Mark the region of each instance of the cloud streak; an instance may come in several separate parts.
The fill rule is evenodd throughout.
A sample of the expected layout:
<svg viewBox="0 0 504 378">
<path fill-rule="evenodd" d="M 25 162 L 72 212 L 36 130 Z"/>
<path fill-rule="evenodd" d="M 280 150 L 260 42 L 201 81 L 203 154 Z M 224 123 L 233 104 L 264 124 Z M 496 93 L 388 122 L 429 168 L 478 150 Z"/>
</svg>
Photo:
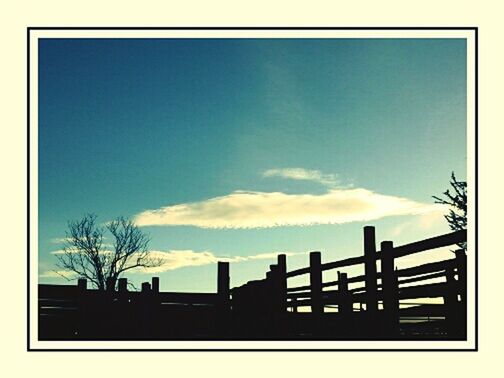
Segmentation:
<svg viewBox="0 0 504 378">
<path fill-rule="evenodd" d="M 389 216 L 422 214 L 439 210 L 441 205 L 435 204 L 423 204 L 404 198 L 379 194 L 368 190 L 359 188 L 351 189 L 335 189 L 330 190 L 326 193 L 318 195 L 308 194 L 289 194 L 277 192 L 235 191 L 228 195 L 209 199 L 201 202 L 186 203 L 165 207 L 155 210 L 147 210 L 135 216 L 134 221 L 139 226 L 193 226 L 202 228 L 233 229 L 266 228 L 284 226 L 303 226 L 321 224 L 339 224 L 360 221 L 370 221 Z"/>
<path fill-rule="evenodd" d="M 66 270 L 53 270 L 49 271 L 46 271 L 40 274 L 39 273 L 39 278 L 64 278 L 68 280 L 72 279 L 77 278 L 77 274 L 74 272 Z"/>
<path fill-rule="evenodd" d="M 262 175 L 264 177 L 277 177 L 296 180 L 311 181 L 319 183 L 324 185 L 331 186 L 335 186 L 337 183 L 336 175 L 330 174 L 324 174 L 318 170 L 309 170 L 301 168 L 284 168 L 282 169 L 270 169 L 263 172 Z"/>
<path fill-rule="evenodd" d="M 257 260 L 277 259 L 278 254 L 282 253 L 288 256 L 305 255 L 305 252 L 296 253 L 296 252 L 270 252 L 247 256 L 215 256 L 212 252 L 208 251 L 197 252 L 192 250 L 171 250 L 167 251 L 151 250 L 149 256 L 161 262 L 159 266 L 148 268 L 135 268 L 131 270 L 132 273 L 147 274 L 159 273 L 186 267 L 190 267 L 214 264 L 220 261 L 225 262 L 236 263 Z M 76 273 L 65 270 L 52 270 L 46 271 L 39 275 L 40 278 L 62 278 L 73 279 L 77 278 Z M 131 261 L 135 261 L 135 256 L 133 256 Z M 55 251 L 57 255 L 60 251 Z"/>
<path fill-rule="evenodd" d="M 143 268 L 133 269 L 138 273 L 158 273 L 185 267 L 199 266 L 203 265 L 214 264 L 218 262 L 227 262 L 234 263 L 255 260 L 276 259 L 278 254 L 282 253 L 288 256 L 300 255 L 306 253 L 282 252 L 272 252 L 264 253 L 248 256 L 234 256 L 228 257 L 215 255 L 209 251 L 198 252 L 191 250 L 172 250 L 168 251 L 151 251 L 150 256 L 161 261 L 160 266 L 149 268 Z"/>
</svg>

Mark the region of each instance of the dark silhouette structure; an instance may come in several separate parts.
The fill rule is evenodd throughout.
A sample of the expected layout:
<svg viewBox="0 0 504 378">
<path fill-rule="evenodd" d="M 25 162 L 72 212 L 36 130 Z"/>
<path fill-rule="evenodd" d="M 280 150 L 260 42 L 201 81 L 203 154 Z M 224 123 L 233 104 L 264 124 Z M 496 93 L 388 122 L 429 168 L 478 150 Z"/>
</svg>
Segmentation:
<svg viewBox="0 0 504 378">
<path fill-rule="evenodd" d="M 364 230 L 364 255 L 326 263 L 321 263 L 321 252 L 310 252 L 310 266 L 288 272 L 286 255 L 279 255 L 276 264 L 271 266 L 264 279 L 255 280 L 229 290 L 229 263 L 218 262 L 218 293 L 176 293 L 159 291 L 159 279 L 154 277 L 151 282 L 142 283 L 142 292 L 129 292 L 125 278 L 119 279 L 118 291 L 87 290 L 87 281 L 81 278 L 77 285 L 39 285 L 39 339 L 44 340 L 257 340 L 465 340 L 467 324 L 467 268 L 465 250 L 457 250 L 454 258 L 397 270 L 395 266 L 395 259 L 433 249 L 454 245 L 466 241 L 466 231 L 462 230 L 409 244 L 395 247 L 391 241 L 382 241 L 377 252 L 374 227 L 366 226 Z M 349 277 L 347 273 L 338 271 L 338 280 L 324 282 L 321 272 L 361 265 L 365 274 Z M 309 274 L 309 286 L 288 287 L 288 278 Z M 410 302 L 422 298 L 442 298 L 442 304 Z"/>
</svg>

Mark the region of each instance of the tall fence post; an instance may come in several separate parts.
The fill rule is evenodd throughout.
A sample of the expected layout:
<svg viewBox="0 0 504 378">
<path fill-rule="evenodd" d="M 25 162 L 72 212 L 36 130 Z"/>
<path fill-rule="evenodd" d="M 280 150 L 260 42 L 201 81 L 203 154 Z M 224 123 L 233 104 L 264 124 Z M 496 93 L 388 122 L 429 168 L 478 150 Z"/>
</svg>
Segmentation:
<svg viewBox="0 0 504 378">
<path fill-rule="evenodd" d="M 345 319 L 352 314 L 353 309 L 352 307 L 351 296 L 348 289 L 348 280 L 347 273 L 342 273 L 338 271 L 338 289 L 339 299 L 338 310 Z"/>
<path fill-rule="evenodd" d="M 379 327 L 377 327 L 378 308 L 377 289 L 377 278 L 376 255 L 375 228 L 372 226 L 364 226 L 364 257 L 365 279 L 365 301 L 366 311 L 364 315 L 365 323 L 362 330 L 367 337 L 374 337 L 379 331 Z"/>
<path fill-rule="evenodd" d="M 288 329 L 287 324 L 287 280 L 286 273 L 287 269 L 286 264 L 286 254 L 279 254 L 277 257 L 277 299 L 277 326 L 278 334 L 282 336 L 286 334 Z"/>
<path fill-rule="evenodd" d="M 229 262 L 223 262 L 219 261 L 218 264 L 218 286 L 217 284 L 218 289 L 218 293 L 220 297 L 229 300 L 230 288 L 229 266 Z"/>
<path fill-rule="evenodd" d="M 396 273 L 394 269 L 394 255 L 393 242 L 389 241 L 383 241 L 381 244 L 381 252 L 382 256 L 381 263 L 382 283 L 383 293 L 383 301 L 385 321 L 384 334 L 385 338 L 393 338 L 398 335 L 399 327 L 399 307 L 398 284 Z"/>
<path fill-rule="evenodd" d="M 315 316 L 315 320 L 323 314 L 322 291 L 322 281 L 321 258 L 321 252 L 315 251 L 310 253 L 310 278 L 311 300 L 311 311 Z"/>
<path fill-rule="evenodd" d="M 268 284 L 269 289 L 267 294 L 268 308 L 273 318 L 278 314 L 279 310 L 279 269 L 278 265 L 274 264 L 270 266 L 270 274 L 268 280 Z"/>
<path fill-rule="evenodd" d="M 286 294 L 287 296 L 287 286 L 286 269 L 287 271 L 286 264 L 286 254 L 279 254 L 277 257 L 278 273 L 279 289 L 278 287 L 279 293 L 279 309 L 283 314 L 286 310 L 287 300 Z"/>
<path fill-rule="evenodd" d="M 143 282 L 141 285 L 141 296 L 140 301 L 141 323 L 139 328 L 140 332 L 140 338 L 146 338 L 150 337 L 152 329 L 151 325 L 151 304 L 152 300 L 151 293 L 151 284 L 148 282 Z"/>
<path fill-rule="evenodd" d="M 159 282 L 159 277 L 152 277 L 151 282 L 151 289 L 153 293 L 159 293 L 159 286 L 160 280 Z"/>
<path fill-rule="evenodd" d="M 377 291 L 377 279 L 376 256 L 375 227 L 371 226 L 364 226 L 364 248 L 365 270 L 366 307 L 366 311 L 368 314 L 370 319 L 374 319 L 378 310 Z"/>
<path fill-rule="evenodd" d="M 227 335 L 230 330 L 230 285 L 229 266 L 229 262 L 223 262 L 219 261 L 218 266 L 217 291 L 218 297 L 217 314 L 216 312 L 218 329 L 216 331 L 222 335 Z"/>
</svg>

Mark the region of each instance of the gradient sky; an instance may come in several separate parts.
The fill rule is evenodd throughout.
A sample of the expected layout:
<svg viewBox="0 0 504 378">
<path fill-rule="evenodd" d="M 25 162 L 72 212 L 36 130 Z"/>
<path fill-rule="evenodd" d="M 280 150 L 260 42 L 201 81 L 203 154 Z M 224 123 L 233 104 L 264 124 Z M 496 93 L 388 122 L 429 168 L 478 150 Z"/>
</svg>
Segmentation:
<svg viewBox="0 0 504 378">
<path fill-rule="evenodd" d="M 158 273 L 163 291 L 215 291 L 218 258 L 230 259 L 232 286 L 263 277 L 276 252 L 287 251 L 294 254 L 288 257 L 288 270 L 308 265 L 307 251 L 321 250 L 323 262 L 362 254 L 362 227 L 369 224 L 377 226 L 377 240 L 393 240 L 398 245 L 450 231 L 431 195 L 439 195 L 447 188 L 452 170 L 459 179 L 466 179 L 466 42 L 461 39 L 41 39 L 39 45 L 39 282 L 65 283 L 52 272 L 56 260 L 53 252 L 61 248 L 67 222 L 95 212 L 102 223 L 122 214 L 133 219 L 151 236 L 150 248 L 166 257 L 166 266 Z M 127 276 L 138 285 L 155 274 L 138 272 Z"/>
</svg>

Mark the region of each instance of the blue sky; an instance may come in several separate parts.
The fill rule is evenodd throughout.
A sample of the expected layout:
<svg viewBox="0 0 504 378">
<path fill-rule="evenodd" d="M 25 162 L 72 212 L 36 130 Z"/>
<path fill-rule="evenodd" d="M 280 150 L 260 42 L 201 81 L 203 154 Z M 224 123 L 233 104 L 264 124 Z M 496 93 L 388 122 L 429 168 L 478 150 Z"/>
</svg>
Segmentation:
<svg viewBox="0 0 504 378">
<path fill-rule="evenodd" d="M 39 43 L 39 282 L 65 282 L 52 274 L 56 260 L 53 252 L 61 248 L 58 240 L 64 237 L 67 222 L 92 211 L 102 223 L 122 214 L 135 220 L 151 237 L 150 248 L 167 260 L 159 272 L 136 272 L 128 276 L 135 284 L 160 275 L 162 290 L 215 291 L 218 258 L 230 260 L 232 285 L 263 277 L 277 252 L 287 251 L 289 269 L 308 264 L 307 250 L 322 250 L 323 262 L 361 254 L 363 225 L 376 225 L 378 240 L 392 239 L 397 245 L 450 231 L 431 197 L 445 191 L 452 171 L 463 180 L 466 176 L 466 45 L 463 39 L 42 39 Z"/>
</svg>

